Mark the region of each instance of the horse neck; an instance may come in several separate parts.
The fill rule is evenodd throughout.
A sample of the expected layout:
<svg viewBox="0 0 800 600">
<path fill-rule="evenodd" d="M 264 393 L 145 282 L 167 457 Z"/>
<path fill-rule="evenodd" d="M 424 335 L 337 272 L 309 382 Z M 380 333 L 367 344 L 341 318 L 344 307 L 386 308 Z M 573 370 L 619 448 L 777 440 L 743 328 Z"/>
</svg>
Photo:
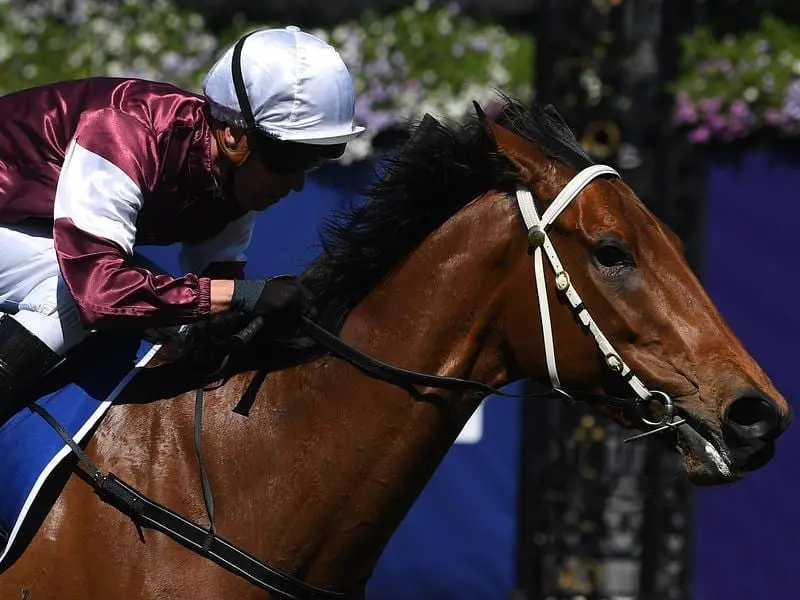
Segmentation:
<svg viewBox="0 0 800 600">
<path fill-rule="evenodd" d="M 209 428 L 209 445 L 241 465 L 233 474 L 217 463 L 212 475 L 234 514 L 244 505 L 262 504 L 252 539 L 265 559 L 285 558 L 283 566 L 314 583 L 349 587 L 367 578 L 388 539 L 423 488 L 479 402 L 474 396 L 456 395 L 436 390 L 422 390 L 415 396 L 403 389 L 369 378 L 339 359 L 328 357 L 271 375 L 262 387 L 252 415 L 236 434 L 231 433 L 229 415 L 218 428 Z M 501 309 L 504 271 L 511 254 L 508 239 L 518 224 L 506 198 L 499 195 L 474 202 L 436 232 L 385 282 L 348 315 L 341 337 L 379 359 L 407 368 L 430 373 L 473 378 L 498 387 L 507 383 L 498 314 Z M 249 472 L 245 481 L 233 475 Z"/>
</svg>

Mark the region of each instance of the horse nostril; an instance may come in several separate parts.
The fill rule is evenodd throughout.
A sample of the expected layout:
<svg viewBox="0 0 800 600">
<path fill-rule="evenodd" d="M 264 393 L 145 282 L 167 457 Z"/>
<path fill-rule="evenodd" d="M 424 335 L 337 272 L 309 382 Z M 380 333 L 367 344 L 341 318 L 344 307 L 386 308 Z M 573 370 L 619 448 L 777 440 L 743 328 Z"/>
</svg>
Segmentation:
<svg viewBox="0 0 800 600">
<path fill-rule="evenodd" d="M 743 396 L 733 401 L 728 407 L 725 413 L 724 422 L 738 437 L 748 439 L 760 439 L 765 440 L 775 438 L 780 432 L 781 416 L 777 406 L 771 400 L 756 396 Z"/>
</svg>

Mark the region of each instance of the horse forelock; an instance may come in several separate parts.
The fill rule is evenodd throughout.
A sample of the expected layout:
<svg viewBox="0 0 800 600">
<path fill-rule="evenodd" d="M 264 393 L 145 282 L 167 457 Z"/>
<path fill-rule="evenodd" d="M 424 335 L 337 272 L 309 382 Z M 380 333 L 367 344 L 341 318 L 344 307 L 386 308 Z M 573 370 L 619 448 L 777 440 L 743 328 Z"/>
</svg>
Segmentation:
<svg viewBox="0 0 800 600">
<path fill-rule="evenodd" d="M 481 114 L 463 124 L 443 123 L 427 115 L 415 126 L 411 137 L 396 156 L 385 163 L 382 176 L 367 193 L 365 202 L 335 215 L 323 225 L 321 243 L 323 251 L 303 275 L 304 282 L 317 294 L 333 326 L 340 326 L 348 312 L 411 254 L 425 238 L 475 198 L 491 190 L 511 192 L 519 177 L 511 161 L 500 152 Z M 507 96 L 503 96 L 505 103 L 496 120 L 498 124 L 536 145 L 546 155 L 579 169 L 592 163 L 560 116 L 550 107 L 526 107 Z"/>
</svg>

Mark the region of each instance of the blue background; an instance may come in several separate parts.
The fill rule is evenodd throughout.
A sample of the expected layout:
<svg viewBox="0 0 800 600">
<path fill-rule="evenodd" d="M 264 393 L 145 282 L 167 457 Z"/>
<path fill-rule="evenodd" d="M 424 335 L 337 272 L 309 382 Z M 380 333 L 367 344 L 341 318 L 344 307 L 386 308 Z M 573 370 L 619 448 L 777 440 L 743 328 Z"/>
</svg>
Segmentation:
<svg viewBox="0 0 800 600">
<path fill-rule="evenodd" d="M 800 225 L 800 165 L 770 154 L 749 154 L 732 161 L 715 163 L 710 172 L 703 281 L 724 316 L 790 403 L 800 395 L 799 364 L 800 332 L 798 262 L 799 255 L 797 230 Z M 695 541 L 695 600 L 748 600 L 760 598 L 800 598 L 800 481 L 796 464 L 800 455 L 800 430 L 795 422 L 778 442 L 777 455 L 769 465 L 731 486 L 705 489 L 696 492 Z"/>
<path fill-rule="evenodd" d="M 372 600 L 506 600 L 512 597 L 514 581 L 516 514 L 519 456 L 519 404 L 511 400 L 490 398 L 483 413 L 483 438 L 476 444 L 456 444 L 391 541 L 369 586 Z M 714 300 L 752 353 L 790 400 L 800 394 L 797 353 L 800 318 L 795 308 L 800 298 L 796 261 L 798 255 L 796 230 L 800 225 L 800 167 L 767 154 L 752 154 L 735 161 L 714 163 L 710 172 L 703 267 L 701 276 Z M 800 571 L 795 562 L 800 553 L 800 522 L 797 505 L 799 482 L 794 465 L 800 450 L 800 434 L 795 426 L 780 440 L 776 459 L 767 467 L 732 486 L 699 490 L 696 494 L 694 580 L 695 600 L 743 600 L 800 597 Z M 305 191 L 280 203 L 260 217 L 249 259 L 249 277 L 300 271 L 317 253 L 317 227 L 332 209 L 346 207 L 372 178 L 372 166 L 329 168 L 308 181 Z M 147 248 L 142 251 L 170 271 L 176 271 L 175 248 Z"/>
</svg>

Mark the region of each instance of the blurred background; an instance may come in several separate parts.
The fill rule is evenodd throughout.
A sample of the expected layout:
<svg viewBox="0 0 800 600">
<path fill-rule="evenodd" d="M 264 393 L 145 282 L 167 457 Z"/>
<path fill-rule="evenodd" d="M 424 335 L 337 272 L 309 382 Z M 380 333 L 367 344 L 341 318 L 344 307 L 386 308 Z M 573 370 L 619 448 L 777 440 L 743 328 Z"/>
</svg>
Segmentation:
<svg viewBox="0 0 800 600">
<path fill-rule="evenodd" d="M 316 172 L 297 201 L 280 203 L 261 218 L 250 262 L 250 276 L 300 271 L 317 252 L 317 227 L 333 209 L 348 205 L 381 171 L 381 160 L 405 134 L 406 124 L 428 112 L 440 118 L 463 119 L 475 99 L 491 110 L 498 89 L 522 99 L 554 103 L 594 158 L 616 166 L 642 199 L 684 239 L 690 261 L 726 318 L 790 401 L 800 394 L 796 373 L 799 333 L 796 230 L 800 224 L 800 5 L 796 0 L 467 0 L 447 3 L 392 0 L 0 0 L 0 94 L 58 80 L 97 75 L 122 75 L 169 81 L 196 92 L 211 60 L 240 34 L 261 26 L 296 24 L 332 42 L 340 51 L 358 84 L 358 118 L 369 132 L 351 144 L 341 162 Z M 369 586 L 369 597 L 378 600 L 543 600 L 547 599 L 736 600 L 800 598 L 800 519 L 798 515 L 800 434 L 795 426 L 779 441 L 776 459 L 734 486 L 694 489 L 684 479 L 678 459 L 654 442 L 623 446 L 624 433 L 581 407 L 490 398 L 476 413 L 388 547 Z M 174 247 L 146 251 L 167 269 L 177 271 Z"/>
</svg>

